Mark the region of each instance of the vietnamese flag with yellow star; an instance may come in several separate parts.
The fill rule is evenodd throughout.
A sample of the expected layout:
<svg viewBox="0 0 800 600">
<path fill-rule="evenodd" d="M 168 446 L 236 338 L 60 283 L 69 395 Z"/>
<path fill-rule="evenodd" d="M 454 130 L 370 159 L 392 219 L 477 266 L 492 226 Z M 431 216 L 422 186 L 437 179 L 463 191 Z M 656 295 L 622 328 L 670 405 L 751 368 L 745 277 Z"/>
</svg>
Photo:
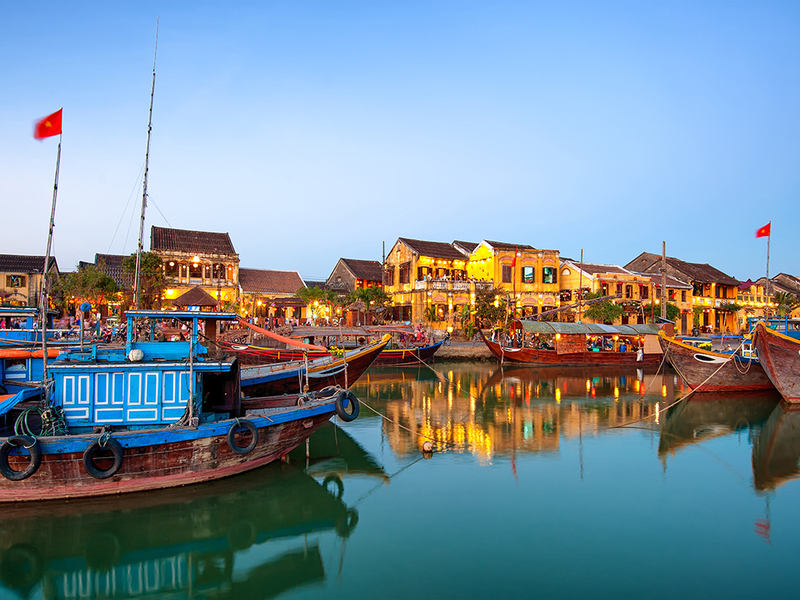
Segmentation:
<svg viewBox="0 0 800 600">
<path fill-rule="evenodd" d="M 37 122 L 34 128 L 34 139 L 41 139 L 61 134 L 62 132 L 62 109 L 61 109 L 42 119 Z"/>
<path fill-rule="evenodd" d="M 763 237 L 769 237 L 771 233 L 771 222 L 757 230 L 756 234 L 756 238 Z"/>
</svg>

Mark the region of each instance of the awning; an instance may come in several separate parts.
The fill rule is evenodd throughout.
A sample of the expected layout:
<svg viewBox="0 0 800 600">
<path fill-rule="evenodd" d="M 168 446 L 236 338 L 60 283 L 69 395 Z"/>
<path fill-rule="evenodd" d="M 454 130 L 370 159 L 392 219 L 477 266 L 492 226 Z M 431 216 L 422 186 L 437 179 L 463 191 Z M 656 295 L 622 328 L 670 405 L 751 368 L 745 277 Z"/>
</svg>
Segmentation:
<svg viewBox="0 0 800 600">
<path fill-rule="evenodd" d="M 539 334 L 560 334 L 564 335 L 573 334 L 596 335 L 622 335 L 627 336 L 656 335 L 661 328 L 656 325 L 649 324 L 609 325 L 590 323 L 568 323 L 524 320 L 516 322 L 528 333 Z"/>
</svg>

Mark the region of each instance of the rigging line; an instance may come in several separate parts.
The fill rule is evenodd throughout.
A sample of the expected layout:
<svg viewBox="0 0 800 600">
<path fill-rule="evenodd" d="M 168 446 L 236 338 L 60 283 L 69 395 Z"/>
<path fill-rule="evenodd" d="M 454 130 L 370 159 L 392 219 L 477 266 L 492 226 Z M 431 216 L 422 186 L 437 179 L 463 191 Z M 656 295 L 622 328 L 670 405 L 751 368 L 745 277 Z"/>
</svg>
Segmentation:
<svg viewBox="0 0 800 600">
<path fill-rule="evenodd" d="M 156 203 L 152 196 L 153 195 L 148 194 L 148 198 L 151 203 L 155 206 L 159 213 L 170 228 L 172 228 L 171 224 L 169 222 L 160 208 Z"/>
<path fill-rule="evenodd" d="M 355 507 L 365 500 L 371 495 L 378 489 L 385 485 L 384 480 L 369 490 L 354 502 L 351 507 Z M 407 469 L 424 459 L 424 457 L 420 457 L 406 465 L 393 474 L 388 476 L 389 481 Z"/>
<path fill-rule="evenodd" d="M 144 163 L 142 163 L 142 166 L 138 175 L 135 181 L 129 197 L 123 210 L 114 233 L 111 240 L 109 244 L 108 253 L 111 253 L 112 246 L 118 232 L 121 224 L 127 211 L 134 193 L 137 188 L 144 169 Z"/>
</svg>

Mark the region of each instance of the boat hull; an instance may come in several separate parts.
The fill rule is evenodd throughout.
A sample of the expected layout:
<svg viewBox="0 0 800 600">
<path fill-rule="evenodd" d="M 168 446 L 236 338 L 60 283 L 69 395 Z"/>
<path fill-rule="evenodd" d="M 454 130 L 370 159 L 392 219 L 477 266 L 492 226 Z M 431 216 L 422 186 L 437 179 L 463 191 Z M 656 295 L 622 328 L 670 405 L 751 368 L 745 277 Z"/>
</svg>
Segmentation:
<svg viewBox="0 0 800 600">
<path fill-rule="evenodd" d="M 502 362 L 525 364 L 531 366 L 552 366 L 556 365 L 565 366 L 600 365 L 627 365 L 632 366 L 655 365 L 661 361 L 662 354 L 644 354 L 642 360 L 637 362 L 637 352 L 611 352 L 607 351 L 595 352 L 559 353 L 555 350 L 551 350 L 528 348 L 515 348 L 505 347 L 488 339 L 484 335 L 483 340 L 493 355 Z"/>
<path fill-rule="evenodd" d="M 290 350 L 220 342 L 217 342 L 222 348 L 238 357 L 241 364 L 246 365 L 255 365 L 304 360 L 303 350 Z M 385 348 L 372 363 L 378 365 L 411 365 L 430 360 L 442 345 L 442 341 L 432 345 L 404 348 Z M 307 358 L 311 360 L 331 356 L 328 352 L 316 350 L 307 350 Z"/>
<path fill-rule="evenodd" d="M 794 339 L 766 327 L 760 321 L 756 326 L 753 342 L 758 351 L 759 359 L 765 372 L 784 400 L 790 403 L 800 403 L 800 341 Z"/>
<path fill-rule="evenodd" d="M 280 458 L 302 442 L 335 413 L 335 401 L 331 400 L 283 410 L 265 411 L 247 415 L 238 421 L 250 420 L 258 432 L 258 441 L 253 449 L 245 454 L 235 452 L 228 442 L 228 433 L 233 426 L 239 429 L 236 418 L 193 427 L 121 432 L 110 434 L 122 447 L 122 464 L 117 473 L 106 479 L 96 479 L 88 474 L 83 464 L 83 454 L 87 447 L 101 436 L 94 434 L 36 438 L 43 452 L 40 467 L 27 479 L 15 481 L 0 477 L 0 502 L 62 499 L 99 496 L 160 489 L 220 479 L 254 469 Z M 8 463 L 14 470 L 22 470 L 28 463 L 27 457 L 11 456 Z"/>
<path fill-rule="evenodd" d="M 366 347 L 358 351 L 347 353 L 347 359 L 328 356 L 308 362 L 308 379 L 309 391 L 317 391 L 329 386 L 349 387 L 361 376 L 383 350 L 388 342 L 386 337 L 381 343 Z M 241 371 L 241 389 L 246 396 L 275 396 L 302 393 L 301 385 L 305 385 L 306 363 L 301 361 L 275 365 L 249 366 L 243 367 Z"/>
<path fill-rule="evenodd" d="M 659 341 L 668 361 L 691 389 L 700 392 L 740 392 L 772 390 L 774 386 L 757 359 L 718 353 L 704 350 L 681 343 L 665 335 L 659 335 Z"/>
</svg>

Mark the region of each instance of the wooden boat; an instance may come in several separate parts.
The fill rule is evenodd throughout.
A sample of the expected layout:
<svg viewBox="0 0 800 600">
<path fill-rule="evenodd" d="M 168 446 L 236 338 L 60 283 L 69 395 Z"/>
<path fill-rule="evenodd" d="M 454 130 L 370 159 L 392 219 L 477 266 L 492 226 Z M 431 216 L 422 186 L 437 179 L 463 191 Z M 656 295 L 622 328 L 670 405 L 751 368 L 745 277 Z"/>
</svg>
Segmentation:
<svg viewBox="0 0 800 600">
<path fill-rule="evenodd" d="M 557 323 L 533 321 L 517 321 L 512 329 L 516 330 L 523 339 L 522 347 L 501 344 L 488 339 L 482 329 L 480 332 L 484 342 L 495 357 L 503 363 L 508 362 L 539 366 L 624 365 L 636 366 L 659 364 L 662 358 L 662 351 L 657 341 L 657 334 L 660 328 L 654 325 L 627 325 L 613 326 L 585 323 Z M 589 349 L 588 345 L 592 340 L 614 338 L 613 346 L 618 350 Z M 534 336 L 546 336 L 551 338 L 554 344 L 552 348 L 531 347 L 528 340 Z M 641 354 L 634 349 L 641 349 Z"/>
<path fill-rule="evenodd" d="M 224 340 L 217 340 L 219 347 L 238 357 L 242 365 L 253 365 L 304 360 L 307 356 L 309 360 L 331 356 L 330 349 L 300 349 L 287 344 L 287 348 L 277 348 L 233 342 Z M 413 365 L 428 361 L 432 358 L 442 345 L 443 341 L 432 344 L 422 344 L 412 343 L 408 345 L 390 342 L 372 363 L 375 365 Z M 306 327 L 297 329 L 306 337 L 317 338 L 322 337 L 338 339 L 331 345 L 343 344 L 337 334 L 343 331 L 345 336 L 367 339 L 377 333 L 397 333 L 398 329 L 376 328 L 348 328 L 343 330 L 335 327 Z M 409 327 L 401 329 L 404 334 L 413 335 L 413 330 Z M 354 341 L 352 347 L 357 347 Z"/>
<path fill-rule="evenodd" d="M 218 597 L 222 589 L 229 598 L 270 598 L 297 587 L 324 582 L 325 572 L 319 547 L 313 540 L 314 534 L 324 533 L 343 541 L 357 530 L 358 512 L 344 503 L 341 496 L 302 471 L 285 465 L 203 485 L 185 488 L 91 499 L 77 502 L 19 503 L 5 506 L 0 519 L 0 587 L 26 598 L 32 588 L 44 589 L 46 598 L 75 598 L 77 588 L 82 598 L 149 598 Z M 256 545 L 268 550 L 255 557 L 245 553 Z"/>
<path fill-rule="evenodd" d="M 213 342 L 217 321 L 236 317 L 227 313 L 128 311 L 129 331 L 135 331 L 133 319 L 147 319 L 154 333 L 156 321 L 167 317 L 191 323 L 190 342 L 135 342 L 129 334 L 125 348 L 67 352 L 47 367 L 54 383 L 47 410 L 40 414 L 45 435 L 27 433 L 0 439 L 0 502 L 86 497 L 158 489 L 214 480 L 259 467 L 285 455 L 335 414 L 348 421 L 358 416 L 358 401 L 350 391 L 332 387 L 324 393 L 295 398 L 292 405 L 275 406 L 269 398 L 242 404 L 239 365 L 234 357 L 208 357 L 206 348 L 199 343 L 199 320 L 205 320 L 205 336 Z"/>
<path fill-rule="evenodd" d="M 679 341 L 659 331 L 659 341 L 668 361 L 692 390 L 703 392 L 742 392 L 774 389 L 773 385 L 756 357 L 721 353 L 702 349 Z"/>
<path fill-rule="evenodd" d="M 242 391 L 246 396 L 277 396 L 283 394 L 299 394 L 308 385 L 308 391 L 320 390 L 328 386 L 340 386 L 349 387 L 362 375 L 384 349 L 390 339 L 387 334 L 380 342 L 354 350 L 345 352 L 339 357 L 329 355 L 307 361 L 295 361 L 284 363 L 242 367 L 241 381 Z"/>
<path fill-rule="evenodd" d="M 784 399 L 790 403 L 800 403 L 800 340 L 794 338 L 765 326 L 763 322 L 757 322 L 755 329 L 753 343 L 757 349 L 760 362 L 768 377 Z"/>
</svg>

